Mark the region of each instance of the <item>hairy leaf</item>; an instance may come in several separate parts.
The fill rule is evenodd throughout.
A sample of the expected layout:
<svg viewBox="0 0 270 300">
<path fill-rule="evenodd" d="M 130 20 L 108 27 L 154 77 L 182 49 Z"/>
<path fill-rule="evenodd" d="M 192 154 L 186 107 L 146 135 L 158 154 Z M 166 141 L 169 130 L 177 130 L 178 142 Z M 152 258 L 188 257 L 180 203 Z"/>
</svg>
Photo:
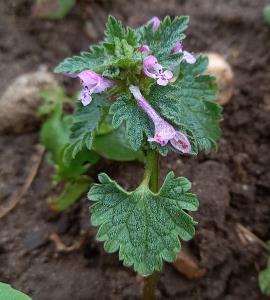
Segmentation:
<svg viewBox="0 0 270 300">
<path fill-rule="evenodd" d="M 90 190 L 88 198 L 97 202 L 91 206 L 91 210 L 92 214 L 91 219 L 93 225 L 99 225 L 100 227 L 97 235 L 97 239 L 105 242 L 104 247 L 107 252 L 111 253 L 119 250 L 119 257 L 123 262 L 125 266 L 133 266 L 134 270 L 144 276 L 148 275 L 162 268 L 163 260 L 170 262 L 174 261 L 181 247 L 179 238 L 186 241 L 192 238 L 195 232 L 193 218 L 188 215 L 186 211 L 197 211 L 198 203 L 196 196 L 189 192 L 191 185 L 187 179 L 182 177 L 175 178 L 172 171 L 167 176 L 159 192 L 155 193 L 151 192 L 146 184 L 141 184 L 134 192 L 127 192 L 120 187 L 115 181 L 113 181 L 104 173 L 99 175 L 100 184 L 95 184 Z"/>
<path fill-rule="evenodd" d="M 85 145 L 87 149 L 91 149 L 93 140 L 95 134 L 95 130 L 98 128 L 102 115 L 102 110 L 106 103 L 102 95 L 94 94 L 93 99 L 90 105 L 84 106 L 80 103 L 73 116 L 73 122 L 71 127 L 70 144 L 66 151 L 72 152 L 73 159 L 79 151 L 81 151 Z"/>
<path fill-rule="evenodd" d="M 150 92 L 147 98 L 153 107 L 163 116 L 169 120 L 173 125 L 177 125 L 185 131 L 191 131 L 196 144 L 199 150 L 204 150 L 207 152 L 212 149 L 216 149 L 218 139 L 220 138 L 221 132 L 219 125 L 221 118 L 221 107 L 215 102 L 216 96 L 216 87 L 215 78 L 207 75 L 199 75 L 205 70 L 208 61 L 207 58 L 200 57 L 194 66 L 185 63 L 181 63 L 179 76 L 176 82 L 165 87 L 154 85 L 151 86 Z"/>
<path fill-rule="evenodd" d="M 117 38 L 121 40 L 126 40 L 126 42 L 130 45 L 134 47 L 138 47 L 138 37 L 136 32 L 137 31 L 129 27 L 125 28 L 124 28 L 121 22 L 114 17 L 110 15 L 107 20 L 105 33 L 106 39 L 104 39 L 108 42 L 113 42 L 115 38 Z"/>
<path fill-rule="evenodd" d="M 13 288 L 8 284 L 7 284 L 0 282 L 0 299 L 3 300 L 31 300 L 31 298 L 23 293 Z"/>
<path fill-rule="evenodd" d="M 90 47 L 90 51 L 81 53 L 81 55 L 76 56 L 66 59 L 56 67 L 54 71 L 57 73 L 76 73 L 89 69 L 101 74 L 110 78 L 122 79 L 127 77 L 126 71 L 131 74 L 134 73 L 138 66 L 138 62 L 142 60 L 142 55 L 137 49 L 139 46 L 138 40 L 139 36 L 135 30 L 129 27 L 124 28 L 121 22 L 110 15 L 106 24 L 105 41 L 97 45 Z M 121 75 L 120 69 L 125 72 Z"/>
<path fill-rule="evenodd" d="M 183 31 L 187 28 L 189 20 L 187 16 L 176 17 L 173 19 L 167 16 L 160 24 L 158 30 L 154 31 L 152 24 L 146 25 L 140 29 L 141 35 L 141 43 L 149 46 L 153 55 L 157 57 L 159 61 L 165 61 L 166 57 L 171 55 L 171 51 L 175 46 L 176 42 L 184 39 L 185 37 Z M 174 56 L 179 58 L 179 54 Z"/>
<path fill-rule="evenodd" d="M 113 114 L 113 118 L 112 123 L 115 128 L 118 128 L 124 121 L 126 124 L 126 128 L 127 136 L 131 145 L 132 149 L 137 150 L 139 149 L 143 141 L 144 133 L 149 137 L 154 130 L 153 125 L 145 113 L 137 106 L 136 102 L 125 95 L 118 98 L 116 102 L 112 105 L 110 109 L 110 113 Z"/>
<path fill-rule="evenodd" d="M 55 73 L 78 73 L 84 70 L 92 70 L 97 72 L 105 69 L 106 65 L 104 62 L 106 58 L 105 59 L 104 47 L 102 46 L 94 46 L 90 48 L 90 52 L 82 52 L 80 56 L 74 56 L 70 58 L 67 58 L 57 66 L 54 70 Z"/>
</svg>

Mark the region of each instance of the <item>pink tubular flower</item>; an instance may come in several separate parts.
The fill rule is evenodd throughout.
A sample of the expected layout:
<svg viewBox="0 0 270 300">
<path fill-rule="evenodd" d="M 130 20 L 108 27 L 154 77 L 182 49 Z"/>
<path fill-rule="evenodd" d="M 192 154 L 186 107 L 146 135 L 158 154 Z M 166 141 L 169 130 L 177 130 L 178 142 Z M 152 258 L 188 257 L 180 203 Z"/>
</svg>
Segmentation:
<svg viewBox="0 0 270 300">
<path fill-rule="evenodd" d="M 189 52 L 185 51 L 183 51 L 183 46 L 181 41 L 178 41 L 175 46 L 172 50 L 172 53 L 183 53 L 183 55 L 181 59 L 181 61 L 185 60 L 186 62 L 190 64 L 194 64 L 196 62 L 196 58 Z"/>
<path fill-rule="evenodd" d="M 188 139 L 185 134 L 180 131 L 176 131 L 173 126 L 160 117 L 157 113 L 146 100 L 142 95 L 138 87 L 133 85 L 129 87 L 129 88 L 136 100 L 138 105 L 144 110 L 154 123 L 155 129 L 155 133 L 154 137 L 148 139 L 148 141 L 154 142 L 158 143 L 163 146 L 170 142 L 173 147 L 179 151 L 183 153 L 189 153 L 191 150 L 191 145 Z"/>
<path fill-rule="evenodd" d="M 151 25 L 149 24 L 153 23 L 153 30 L 156 31 L 157 31 L 157 30 L 160 25 L 160 19 L 156 16 L 154 16 L 154 17 L 150 19 L 147 23 L 147 25 Z"/>
<path fill-rule="evenodd" d="M 156 57 L 152 55 L 145 57 L 144 62 L 143 60 L 144 69 L 144 73 L 149 77 L 153 78 L 157 80 L 157 84 L 164 86 L 166 86 L 169 82 L 169 80 L 173 77 L 173 73 L 172 72 L 168 70 L 164 71 L 163 68 L 158 62 Z"/>
<path fill-rule="evenodd" d="M 86 70 L 76 74 L 64 74 L 67 76 L 72 78 L 79 77 L 81 81 L 81 84 L 83 88 L 80 94 L 80 99 L 83 105 L 85 106 L 91 103 L 92 99 L 91 95 L 94 93 L 99 93 L 103 92 L 114 84 L 111 80 L 107 79 L 100 75 L 90 70 Z"/>
</svg>

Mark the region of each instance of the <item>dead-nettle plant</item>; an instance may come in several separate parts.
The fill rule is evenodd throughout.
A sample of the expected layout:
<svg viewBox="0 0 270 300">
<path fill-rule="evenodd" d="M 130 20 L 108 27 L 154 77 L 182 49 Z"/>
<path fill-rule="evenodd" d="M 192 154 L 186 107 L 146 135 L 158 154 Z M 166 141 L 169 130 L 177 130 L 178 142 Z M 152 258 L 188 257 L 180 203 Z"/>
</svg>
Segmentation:
<svg viewBox="0 0 270 300">
<path fill-rule="evenodd" d="M 170 150 L 182 155 L 195 155 L 201 150 L 207 152 L 217 148 L 217 142 L 221 133 L 219 126 L 221 118 L 221 108 L 216 102 L 216 87 L 215 78 L 204 74 L 208 63 L 208 58 L 185 51 L 182 41 L 185 37 L 184 31 L 188 25 L 189 18 L 185 16 L 172 18 L 167 17 L 162 21 L 155 17 L 138 29 L 124 28 L 121 22 L 110 15 L 106 25 L 104 41 L 77 56 L 66 59 L 56 67 L 55 73 L 63 73 L 67 76 L 80 79 L 82 87 L 80 95 L 81 106 L 74 115 L 70 143 L 66 150 L 75 160 L 77 153 L 85 146 L 90 150 L 103 118 L 108 118 L 114 128 L 123 128 L 130 145 L 134 151 L 142 150 L 145 154 L 145 172 L 143 180 L 135 190 L 130 192 L 126 191 L 107 175 L 103 173 L 99 175 L 100 184 L 95 184 L 89 191 L 89 199 L 95 202 L 91 207 L 91 221 L 93 225 L 100 226 L 97 236 L 97 240 L 104 241 L 104 249 L 110 253 L 119 251 L 119 258 L 127 266 L 131 267 L 141 275 L 146 276 L 144 293 L 146 298 L 152 298 L 155 281 L 155 272 L 162 269 L 163 261 L 173 262 L 181 248 L 180 240 L 189 241 L 195 233 L 194 225 L 197 224 L 187 212 L 197 210 L 199 204 L 196 196 L 190 192 L 191 184 L 187 178 L 175 176 L 173 172 L 169 172 L 160 188 L 159 185 L 159 154 L 166 156 Z"/>
</svg>

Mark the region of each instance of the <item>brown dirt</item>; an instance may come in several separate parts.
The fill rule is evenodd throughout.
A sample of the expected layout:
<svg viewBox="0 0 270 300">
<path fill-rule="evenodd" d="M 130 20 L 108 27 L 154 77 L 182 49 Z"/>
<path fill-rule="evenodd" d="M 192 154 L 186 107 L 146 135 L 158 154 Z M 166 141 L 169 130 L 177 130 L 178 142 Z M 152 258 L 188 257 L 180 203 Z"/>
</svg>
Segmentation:
<svg viewBox="0 0 270 300">
<path fill-rule="evenodd" d="M 193 189 L 199 196 L 201 202 L 200 211 L 194 215 L 199 222 L 195 239 L 189 243 L 192 252 L 208 270 L 206 278 L 196 281 L 187 280 L 167 264 L 160 276 L 157 293 L 158 299 L 214 300 L 267 299 L 259 293 L 257 281 L 258 268 L 262 268 L 266 262 L 266 252 L 254 245 L 243 245 L 236 233 L 236 223 L 242 223 L 264 241 L 270 238 L 269 206 L 270 184 L 270 166 L 269 141 L 270 129 L 269 106 L 270 88 L 270 30 L 263 22 L 261 12 L 267 1 L 232 0 L 228 1 L 215 0 L 165 1 L 160 0 L 130 1 L 119 0 L 113 1 L 79 1 L 78 5 L 65 20 L 58 22 L 31 19 L 29 15 L 32 2 L 27 0 L 4 1 L 0 6 L 0 68 L 1 74 L 0 91 L 7 87 L 11 79 L 26 71 L 35 70 L 39 64 L 46 64 L 52 67 L 65 57 L 86 48 L 101 35 L 107 14 L 111 13 L 130 25 L 138 26 L 154 15 L 158 16 L 188 14 L 191 18 L 187 46 L 194 51 L 217 51 L 226 57 L 234 69 L 236 90 L 231 102 L 224 109 L 223 135 L 218 152 L 207 155 L 200 154 L 197 158 L 180 159 L 174 154 L 162 160 L 162 178 L 171 168 L 179 175 L 184 175 L 193 181 Z M 89 228 L 88 201 L 84 198 L 60 216 L 55 216 L 48 212 L 45 199 L 50 193 L 51 167 L 44 161 L 38 175 L 31 188 L 16 210 L 0 221 L 0 281 L 6 281 L 31 295 L 34 300 L 61 299 L 87 300 L 98 299 L 140 299 L 142 288 L 141 281 L 131 270 L 123 268 L 116 255 L 105 254 L 101 245 L 95 241 L 95 229 Z M 35 132 L 17 136 L 0 136 L 0 197 L 2 204 L 13 191 L 22 185 L 30 168 L 30 158 L 39 135 Z M 142 173 L 142 166 L 137 163 L 113 163 L 105 162 L 94 172 L 105 170 L 128 189 L 134 188 Z M 84 245 L 81 251 L 68 254 L 56 254 L 54 247 L 47 239 L 49 232 L 58 232 L 66 243 L 70 244 L 84 232 Z M 60 78 L 65 86 L 69 87 L 70 81 Z M 84 28 L 88 21 L 88 34 Z"/>
</svg>

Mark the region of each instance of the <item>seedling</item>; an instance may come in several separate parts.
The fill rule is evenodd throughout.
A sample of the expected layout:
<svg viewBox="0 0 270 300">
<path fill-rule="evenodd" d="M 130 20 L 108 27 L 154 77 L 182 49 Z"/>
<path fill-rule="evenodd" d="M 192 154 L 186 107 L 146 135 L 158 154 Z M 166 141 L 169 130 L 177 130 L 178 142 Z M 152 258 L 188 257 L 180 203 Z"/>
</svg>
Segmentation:
<svg viewBox="0 0 270 300">
<path fill-rule="evenodd" d="M 104 242 L 104 248 L 109 253 L 119 251 L 119 258 L 125 266 L 131 267 L 145 278 L 144 299 L 153 299 L 156 280 L 156 272 L 161 270 L 164 261 L 173 262 L 181 248 L 181 240 L 188 241 L 194 236 L 196 223 L 188 212 L 197 210 L 199 204 L 196 195 L 190 192 L 191 184 L 189 180 L 183 177 L 178 177 L 170 171 L 160 187 L 159 182 L 159 155 L 166 156 L 171 150 L 181 155 L 196 155 L 200 151 L 216 150 L 221 133 L 219 126 L 221 118 L 221 108 L 216 102 L 216 85 L 215 78 L 204 74 L 208 61 L 206 57 L 196 56 L 183 48 L 184 31 L 188 25 L 189 18 L 185 16 L 172 18 L 168 17 L 161 21 L 156 17 L 138 29 L 124 28 L 121 22 L 110 15 L 106 25 L 105 40 L 76 56 L 66 59 L 56 67 L 55 72 L 81 80 L 82 88 L 79 98 L 81 103 L 73 119 L 69 144 L 65 150 L 66 155 L 71 154 L 75 162 L 80 151 L 85 147 L 91 151 L 94 147 L 95 136 L 100 129 L 105 115 L 112 128 L 123 128 L 130 147 L 135 151 L 142 151 L 145 155 L 145 174 L 139 186 L 133 191 L 126 191 L 105 173 L 99 175 L 100 183 L 93 185 L 88 194 L 89 199 L 95 202 L 91 207 L 91 223 L 99 228 L 97 239 Z"/>
</svg>

